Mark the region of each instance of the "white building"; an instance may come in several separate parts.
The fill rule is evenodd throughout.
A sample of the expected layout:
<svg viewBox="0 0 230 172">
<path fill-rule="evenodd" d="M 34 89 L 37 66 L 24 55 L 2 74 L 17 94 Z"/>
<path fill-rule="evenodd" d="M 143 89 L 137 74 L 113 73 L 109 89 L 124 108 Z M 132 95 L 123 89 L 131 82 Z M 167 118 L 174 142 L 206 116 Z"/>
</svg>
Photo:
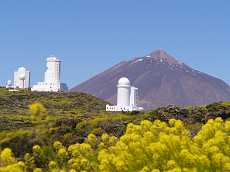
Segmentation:
<svg viewBox="0 0 230 172">
<path fill-rule="evenodd" d="M 138 102 L 137 104 L 138 96 L 138 88 L 135 87 L 131 87 L 130 100 L 130 106 L 134 107 L 138 107 L 137 106 Z"/>
<path fill-rule="evenodd" d="M 144 109 L 142 107 L 138 107 L 137 101 L 138 99 L 138 88 L 134 87 L 132 87 L 128 78 L 123 77 L 119 79 L 117 87 L 117 105 L 115 106 L 106 105 L 106 111 L 139 111 Z"/>
<path fill-rule="evenodd" d="M 17 88 L 22 89 L 26 89 L 30 87 L 30 71 L 29 71 L 25 68 L 24 67 L 20 67 L 19 69 L 18 67 L 18 70 L 14 72 L 14 83 L 13 87 L 16 89 Z"/>
<path fill-rule="evenodd" d="M 7 89 L 11 89 L 14 88 L 13 84 L 11 80 L 8 80 L 6 86 Z"/>
<path fill-rule="evenodd" d="M 44 82 L 39 82 L 35 85 L 33 86 L 31 90 L 33 91 L 44 92 L 57 92 L 61 91 L 60 73 L 61 63 L 61 62 L 57 57 L 53 56 L 47 58 L 47 70 L 46 70 L 44 78 Z"/>
<path fill-rule="evenodd" d="M 117 106 L 130 106 L 130 95 L 131 91 L 130 87 L 131 89 L 130 80 L 129 82 L 128 78 L 122 77 L 124 78 L 120 78 L 118 82 L 117 89 Z"/>
</svg>

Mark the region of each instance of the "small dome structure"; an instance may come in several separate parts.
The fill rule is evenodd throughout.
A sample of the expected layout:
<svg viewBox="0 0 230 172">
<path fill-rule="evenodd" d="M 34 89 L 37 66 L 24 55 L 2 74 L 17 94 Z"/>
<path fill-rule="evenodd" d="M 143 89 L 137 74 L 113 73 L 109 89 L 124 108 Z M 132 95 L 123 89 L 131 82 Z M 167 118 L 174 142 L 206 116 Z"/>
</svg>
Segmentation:
<svg viewBox="0 0 230 172">
<path fill-rule="evenodd" d="M 60 62 L 60 61 L 56 56 L 52 55 L 47 58 L 47 62 Z"/>
<path fill-rule="evenodd" d="M 26 68 L 24 67 L 20 67 L 19 66 L 18 71 L 26 71 Z"/>
<path fill-rule="evenodd" d="M 20 80 L 25 80 L 26 76 L 26 68 L 25 67 L 21 67 L 18 69 L 19 75 L 18 76 Z"/>
<path fill-rule="evenodd" d="M 118 84 L 119 85 L 121 85 L 130 86 L 130 82 L 128 78 L 124 77 L 123 77 L 119 79 Z"/>
<path fill-rule="evenodd" d="M 26 76 L 26 74 L 25 73 L 21 73 L 19 76 L 20 81 L 21 80 L 25 80 Z"/>
</svg>

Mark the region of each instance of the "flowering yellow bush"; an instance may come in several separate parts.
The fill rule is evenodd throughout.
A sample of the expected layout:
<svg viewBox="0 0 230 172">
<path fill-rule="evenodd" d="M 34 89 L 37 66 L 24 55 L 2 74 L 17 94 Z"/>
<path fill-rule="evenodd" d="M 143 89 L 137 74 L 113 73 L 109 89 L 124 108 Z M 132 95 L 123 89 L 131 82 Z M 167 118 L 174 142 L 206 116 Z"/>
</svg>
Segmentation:
<svg viewBox="0 0 230 172">
<path fill-rule="evenodd" d="M 47 115 L 47 111 L 45 107 L 44 108 L 43 104 L 39 103 L 34 103 L 29 106 L 29 111 L 33 120 L 40 120 L 45 119 Z"/>
<path fill-rule="evenodd" d="M 83 144 L 76 143 L 67 147 L 63 146 L 61 142 L 54 142 L 53 147 L 55 154 L 52 160 L 48 158 L 43 167 L 35 167 L 34 171 L 67 172 L 142 172 L 230 172 L 230 121 L 224 121 L 219 118 L 213 120 L 209 120 L 195 137 L 191 137 L 189 132 L 180 120 L 171 119 L 168 124 L 157 120 L 153 122 L 147 121 L 142 121 L 140 125 L 128 124 L 126 132 L 122 137 L 118 138 L 104 134 L 100 137 L 90 134 Z M 16 161 L 10 149 L 4 149 L 0 154 L 0 172 L 7 172 L 11 169 L 16 172 L 20 172 L 26 169 L 25 163 Z M 34 156 L 44 152 L 40 146 L 37 145 L 32 148 Z"/>
<path fill-rule="evenodd" d="M 3 150 L 0 154 L 0 172 L 23 172 L 25 168 L 25 166 L 24 162 L 18 161 L 20 162 L 16 162 L 16 159 L 15 159 L 13 154 L 11 150 L 12 149 L 7 148 Z"/>
</svg>

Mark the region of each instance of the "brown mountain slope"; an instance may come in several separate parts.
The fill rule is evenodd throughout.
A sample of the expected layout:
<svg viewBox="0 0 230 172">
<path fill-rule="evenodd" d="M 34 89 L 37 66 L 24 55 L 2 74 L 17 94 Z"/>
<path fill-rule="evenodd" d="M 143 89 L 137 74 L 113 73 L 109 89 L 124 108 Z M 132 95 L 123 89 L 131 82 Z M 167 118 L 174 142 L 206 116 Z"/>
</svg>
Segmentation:
<svg viewBox="0 0 230 172">
<path fill-rule="evenodd" d="M 129 78 L 133 86 L 139 87 L 139 97 L 140 99 L 139 104 L 148 109 L 171 104 L 178 105 L 198 105 L 221 101 L 230 100 L 230 87 L 221 80 L 206 74 L 193 69 L 183 63 L 180 62 L 162 50 L 158 50 L 144 57 L 134 59 L 134 60 L 122 62 L 103 72 L 81 84 L 73 88 L 71 91 L 78 91 L 88 93 L 116 104 L 116 85 L 119 78 L 124 76 Z"/>
</svg>

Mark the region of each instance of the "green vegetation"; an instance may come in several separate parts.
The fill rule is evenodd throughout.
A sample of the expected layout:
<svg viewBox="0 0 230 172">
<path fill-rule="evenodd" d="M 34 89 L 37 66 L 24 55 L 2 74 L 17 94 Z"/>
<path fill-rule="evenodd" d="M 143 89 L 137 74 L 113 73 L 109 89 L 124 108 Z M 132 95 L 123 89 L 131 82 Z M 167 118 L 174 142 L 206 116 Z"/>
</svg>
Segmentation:
<svg viewBox="0 0 230 172">
<path fill-rule="evenodd" d="M 189 133 L 185 136 L 190 138 L 189 143 L 193 142 L 193 138 L 197 137 L 201 131 L 202 125 L 206 124 L 208 120 L 220 117 L 225 121 L 230 115 L 230 102 L 221 102 L 203 106 L 180 107 L 174 106 L 163 107 L 147 112 L 117 113 L 109 113 L 104 111 L 106 102 L 89 95 L 81 93 L 33 93 L 29 91 L 9 92 L 4 89 L 0 89 L 0 152 L 11 156 L 10 160 L 6 164 L 5 160 L 0 160 L 0 166 L 5 168 L 0 168 L 0 172 L 7 168 L 13 168 L 17 169 L 22 168 L 32 172 L 35 168 L 39 168 L 34 171 L 39 171 L 40 167 L 44 171 L 58 169 L 57 172 L 64 168 L 67 172 L 71 169 L 78 171 L 107 171 L 100 168 L 99 152 L 102 150 L 98 147 L 104 138 L 112 139 L 111 143 L 107 145 L 108 151 L 113 146 L 121 141 L 121 139 L 127 135 L 128 130 L 126 130 L 128 125 L 142 126 L 143 121 L 147 121 L 153 125 L 159 120 L 166 123 L 160 123 L 170 128 L 171 126 L 170 122 L 172 118 L 183 122 L 183 130 Z M 81 150 L 81 145 L 86 146 L 90 145 L 90 149 L 93 153 L 91 157 L 85 157 L 87 161 L 84 159 L 73 160 L 69 149 L 75 145 Z M 71 160 L 79 164 L 83 163 L 90 164 L 90 169 L 86 169 L 82 167 L 73 167 L 68 162 Z M 153 168 L 148 167 L 141 169 L 142 165 L 136 169 L 141 170 L 151 171 Z M 173 167 L 179 168 L 182 166 L 176 162 L 176 158 Z M 209 167 L 207 171 L 221 171 L 219 167 L 212 170 Z M 65 160 L 59 158 L 59 154 L 67 157 Z M 60 143 L 56 141 L 62 142 L 54 147 L 53 143 Z M 113 165 L 114 171 L 120 171 L 118 170 Z M 165 169 L 158 169 L 161 171 L 168 171 Z M 109 152 L 111 155 L 116 152 Z M 207 156 L 201 152 L 202 156 Z M 94 169 L 91 168 L 93 162 Z M 227 134 L 229 138 L 229 130 Z M 227 156 L 223 152 L 219 152 Z M 169 123 L 169 126 L 165 125 Z M 98 143 L 93 143 L 95 141 Z"/>
<path fill-rule="evenodd" d="M 6 148 L 0 152 L 0 171 L 5 172 L 10 172 L 14 171 L 19 172 L 30 171 L 39 172 L 43 171 L 58 172 L 147 172 L 226 172 L 230 171 L 230 121 L 223 121 L 220 117 L 213 120 L 209 120 L 195 137 L 191 137 L 190 133 L 180 120 L 170 119 L 168 123 L 162 122 L 158 120 L 151 122 L 147 120 L 142 121 L 140 125 L 128 124 L 125 134 L 119 138 L 105 134 L 100 137 L 90 133 L 83 143 L 76 143 L 69 146 L 65 146 L 59 141 L 54 142 L 53 146 L 47 147 L 42 147 L 38 145 L 33 146 L 32 153 L 26 153 L 20 162 L 15 158 L 11 149 Z"/>
<path fill-rule="evenodd" d="M 81 93 L 38 93 L 25 90 L 17 92 L 9 92 L 5 89 L 1 88 L 0 91 L 0 149 L 3 148 L 8 147 L 12 148 L 16 155 L 19 156 L 32 149 L 33 144 L 40 144 L 44 145 L 52 143 L 52 141 L 69 137 L 76 131 L 75 128 L 77 123 L 81 121 L 85 121 L 95 114 L 103 113 L 106 102 L 89 95 Z M 82 136 L 75 136 L 74 140 L 69 138 L 67 142 L 72 142 L 81 140 Z"/>
</svg>

